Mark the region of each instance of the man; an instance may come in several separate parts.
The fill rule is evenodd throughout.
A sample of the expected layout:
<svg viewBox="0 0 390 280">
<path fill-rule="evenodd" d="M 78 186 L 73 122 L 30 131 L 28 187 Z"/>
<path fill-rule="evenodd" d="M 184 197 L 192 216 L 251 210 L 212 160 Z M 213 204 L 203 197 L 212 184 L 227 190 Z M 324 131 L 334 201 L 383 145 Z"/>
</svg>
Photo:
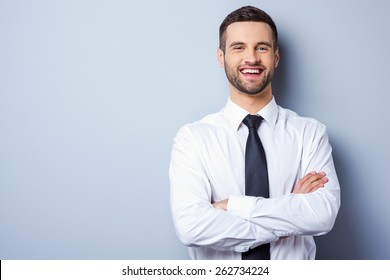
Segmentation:
<svg viewBox="0 0 390 280">
<path fill-rule="evenodd" d="M 246 255 L 261 249 L 265 254 L 264 259 L 314 259 L 316 250 L 313 236 L 325 234 L 332 228 L 340 206 L 340 189 L 333 162 L 325 126 L 314 119 L 300 117 L 295 113 L 277 105 L 272 92 L 271 80 L 279 61 L 278 39 L 276 26 L 267 13 L 254 7 L 247 6 L 239 9 L 228 15 L 220 26 L 220 46 L 217 51 L 218 62 L 225 70 L 229 82 L 230 96 L 225 107 L 218 113 L 210 115 L 199 121 L 182 127 L 174 140 L 170 169 L 171 191 L 171 206 L 174 223 L 180 240 L 188 247 L 191 259 L 257 259 Z M 255 190 L 266 184 L 266 195 L 247 194 L 250 183 L 259 173 L 260 180 L 264 181 L 255 186 Z M 265 160 L 253 166 L 252 162 L 261 157 L 251 151 L 254 141 L 265 156 Z M 253 130 L 247 122 L 247 118 L 260 120 L 261 124 Z"/>
</svg>

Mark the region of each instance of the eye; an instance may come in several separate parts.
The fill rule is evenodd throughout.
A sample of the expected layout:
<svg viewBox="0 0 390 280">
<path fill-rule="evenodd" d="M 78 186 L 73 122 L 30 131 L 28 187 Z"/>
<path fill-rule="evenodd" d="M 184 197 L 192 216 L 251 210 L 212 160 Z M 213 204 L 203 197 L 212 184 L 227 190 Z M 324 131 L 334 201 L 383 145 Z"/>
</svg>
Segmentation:
<svg viewBox="0 0 390 280">
<path fill-rule="evenodd" d="M 269 50 L 270 49 L 266 46 L 261 46 L 257 47 L 257 50 L 263 52 L 265 52 Z"/>
</svg>

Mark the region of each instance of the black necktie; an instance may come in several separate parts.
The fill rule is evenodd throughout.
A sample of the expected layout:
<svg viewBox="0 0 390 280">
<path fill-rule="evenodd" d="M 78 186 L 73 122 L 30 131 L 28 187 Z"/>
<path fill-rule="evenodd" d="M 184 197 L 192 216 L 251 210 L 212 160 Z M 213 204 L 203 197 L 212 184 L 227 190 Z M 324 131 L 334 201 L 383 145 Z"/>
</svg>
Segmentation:
<svg viewBox="0 0 390 280">
<path fill-rule="evenodd" d="M 267 165 L 265 154 L 259 135 L 257 131 L 263 118 L 261 116 L 253 115 L 247 115 L 243 121 L 243 123 L 249 128 L 249 134 L 247 140 L 245 154 L 245 195 L 269 198 L 269 189 Z M 242 260 L 270 260 L 270 244 L 268 243 L 259 246 L 244 253 L 242 253 Z"/>
</svg>

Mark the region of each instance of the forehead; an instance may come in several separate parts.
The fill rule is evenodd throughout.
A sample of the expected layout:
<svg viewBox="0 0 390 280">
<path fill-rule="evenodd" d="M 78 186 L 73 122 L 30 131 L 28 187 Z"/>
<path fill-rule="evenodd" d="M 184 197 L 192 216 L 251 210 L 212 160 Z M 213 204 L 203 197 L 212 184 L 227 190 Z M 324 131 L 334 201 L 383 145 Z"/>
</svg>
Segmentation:
<svg viewBox="0 0 390 280">
<path fill-rule="evenodd" d="M 227 27 L 226 32 L 226 42 L 228 46 L 232 42 L 236 42 L 238 41 L 247 43 L 256 42 L 266 41 L 272 44 L 273 40 L 272 35 L 272 31 L 269 25 L 265 23 L 261 22 L 234 22 Z"/>
</svg>

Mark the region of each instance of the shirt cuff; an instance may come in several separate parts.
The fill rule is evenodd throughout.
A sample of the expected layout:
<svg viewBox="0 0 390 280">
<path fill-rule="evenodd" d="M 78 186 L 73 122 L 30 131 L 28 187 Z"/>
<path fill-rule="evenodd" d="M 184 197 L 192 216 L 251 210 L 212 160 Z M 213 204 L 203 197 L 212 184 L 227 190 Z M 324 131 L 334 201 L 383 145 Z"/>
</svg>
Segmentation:
<svg viewBox="0 0 390 280">
<path fill-rule="evenodd" d="M 247 220 L 250 219 L 250 218 L 258 197 L 249 196 L 235 195 L 231 195 L 228 202 L 227 207 L 227 211 L 228 211 L 237 216 Z"/>
</svg>

